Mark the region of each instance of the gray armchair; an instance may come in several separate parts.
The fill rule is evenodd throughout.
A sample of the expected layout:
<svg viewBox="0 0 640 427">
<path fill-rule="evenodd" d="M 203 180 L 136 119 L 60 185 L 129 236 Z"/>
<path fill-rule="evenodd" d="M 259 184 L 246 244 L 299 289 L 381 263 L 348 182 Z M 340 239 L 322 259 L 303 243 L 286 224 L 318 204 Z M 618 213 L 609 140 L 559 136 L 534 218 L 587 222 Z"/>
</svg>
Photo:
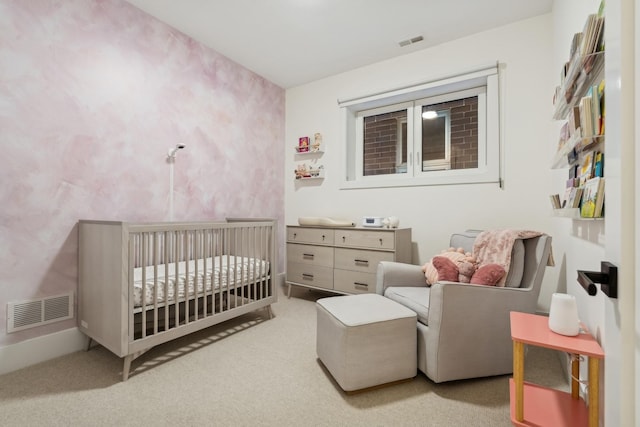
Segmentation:
<svg viewBox="0 0 640 427">
<path fill-rule="evenodd" d="M 475 285 L 453 282 L 438 282 L 427 288 L 425 277 L 420 266 L 391 262 L 379 262 L 377 274 L 377 292 L 415 311 L 418 315 L 418 368 L 429 378 L 436 383 L 448 381 L 513 373 L 513 357 L 509 315 L 510 311 L 535 313 L 544 271 L 550 255 L 551 238 L 548 234 L 516 242 L 512 252 L 512 261 L 505 287 Z M 462 247 L 471 252 L 478 231 L 451 235 L 450 247 Z M 517 276 L 511 277 L 513 271 Z M 523 264 L 515 266 L 519 261 Z"/>
</svg>

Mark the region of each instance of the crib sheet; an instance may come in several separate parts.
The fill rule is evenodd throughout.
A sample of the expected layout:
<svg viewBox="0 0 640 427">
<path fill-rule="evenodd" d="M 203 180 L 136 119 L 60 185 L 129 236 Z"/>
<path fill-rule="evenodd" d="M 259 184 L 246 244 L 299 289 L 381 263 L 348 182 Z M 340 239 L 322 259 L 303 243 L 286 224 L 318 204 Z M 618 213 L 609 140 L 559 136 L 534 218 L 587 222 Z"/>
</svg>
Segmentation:
<svg viewBox="0 0 640 427">
<path fill-rule="evenodd" d="M 162 264 L 157 266 L 157 277 L 154 273 L 154 266 L 134 268 L 134 307 L 142 307 L 143 282 L 147 284 L 144 287 L 144 305 L 153 304 L 156 282 L 158 287 L 155 301 L 157 303 L 172 302 L 176 300 L 176 287 L 178 293 L 177 300 L 182 301 L 187 296 L 201 295 L 205 292 L 216 290 L 252 282 L 258 279 L 266 278 L 269 271 L 269 262 L 253 258 L 222 255 L 211 258 L 170 263 L 166 266 Z M 167 298 L 165 300 L 165 284 L 168 281 Z M 167 273 L 168 266 L 168 280 L 166 278 Z"/>
</svg>

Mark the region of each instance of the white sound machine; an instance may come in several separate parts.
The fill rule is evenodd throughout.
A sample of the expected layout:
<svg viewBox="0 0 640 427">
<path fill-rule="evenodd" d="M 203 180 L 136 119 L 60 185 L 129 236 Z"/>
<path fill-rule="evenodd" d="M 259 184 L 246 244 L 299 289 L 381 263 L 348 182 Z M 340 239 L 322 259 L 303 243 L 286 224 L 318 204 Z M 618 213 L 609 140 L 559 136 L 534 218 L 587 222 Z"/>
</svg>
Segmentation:
<svg viewBox="0 0 640 427">
<path fill-rule="evenodd" d="M 379 227 L 377 228 L 383 227 L 383 217 L 368 216 L 364 216 L 362 220 L 362 226 L 367 227 Z"/>
</svg>

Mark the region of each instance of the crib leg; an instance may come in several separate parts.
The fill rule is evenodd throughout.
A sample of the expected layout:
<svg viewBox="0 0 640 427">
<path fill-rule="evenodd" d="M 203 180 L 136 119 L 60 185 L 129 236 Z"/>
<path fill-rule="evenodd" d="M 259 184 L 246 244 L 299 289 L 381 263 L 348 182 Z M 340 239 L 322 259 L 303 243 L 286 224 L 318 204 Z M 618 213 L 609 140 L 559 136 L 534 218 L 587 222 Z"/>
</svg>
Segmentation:
<svg viewBox="0 0 640 427">
<path fill-rule="evenodd" d="M 269 318 L 269 319 L 273 319 L 273 312 L 271 306 L 272 305 L 269 305 L 265 307 L 267 311 Z"/>
<path fill-rule="evenodd" d="M 128 378 L 132 360 L 133 360 L 134 356 L 132 353 L 131 355 L 129 355 L 125 356 L 124 361 L 122 377 L 122 381 L 126 381 Z"/>
<path fill-rule="evenodd" d="M 86 351 L 89 351 L 91 347 L 92 342 L 92 338 L 90 337 L 88 337 L 86 348 L 85 352 Z"/>
<path fill-rule="evenodd" d="M 289 282 L 288 287 L 287 298 L 290 298 L 291 290 L 292 286 Z"/>
</svg>

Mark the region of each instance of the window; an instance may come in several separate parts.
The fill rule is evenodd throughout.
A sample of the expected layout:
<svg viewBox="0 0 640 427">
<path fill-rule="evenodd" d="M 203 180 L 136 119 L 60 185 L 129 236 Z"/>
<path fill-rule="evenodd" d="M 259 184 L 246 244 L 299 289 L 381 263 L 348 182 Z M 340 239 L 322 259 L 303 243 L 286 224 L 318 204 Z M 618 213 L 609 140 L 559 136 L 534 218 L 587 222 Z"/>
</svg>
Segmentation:
<svg viewBox="0 0 640 427">
<path fill-rule="evenodd" d="M 345 162 L 346 178 L 343 183 L 343 188 L 353 188 L 498 182 L 500 178 L 500 156 L 498 86 L 497 66 L 475 72 L 348 101 L 340 101 L 345 120 L 346 150 Z"/>
</svg>

